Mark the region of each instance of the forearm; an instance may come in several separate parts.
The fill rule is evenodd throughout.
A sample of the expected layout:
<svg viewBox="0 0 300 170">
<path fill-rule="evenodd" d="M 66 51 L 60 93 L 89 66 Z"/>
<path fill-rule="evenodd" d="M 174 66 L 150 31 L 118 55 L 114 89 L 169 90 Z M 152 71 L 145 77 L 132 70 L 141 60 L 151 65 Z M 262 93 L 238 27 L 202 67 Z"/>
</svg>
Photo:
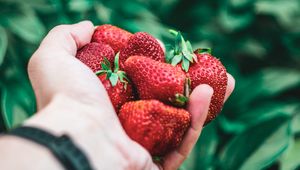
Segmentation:
<svg viewBox="0 0 300 170">
<path fill-rule="evenodd" d="M 0 157 L 0 169 L 13 170 L 25 169 L 38 170 L 58 170 L 63 169 L 62 167 L 52 154 L 44 147 L 22 138 L 11 136 L 2 136 L 0 139 L 0 148 L 1 152 Z"/>
<path fill-rule="evenodd" d="M 31 118 L 24 123 L 25 125 L 40 128 L 49 132 L 57 136 L 64 134 L 68 135 L 72 138 L 75 143 L 78 141 L 76 134 L 81 129 L 85 129 L 80 126 L 85 126 L 90 123 L 84 115 L 87 110 L 86 108 L 84 112 L 78 103 L 73 103 L 73 101 L 66 97 L 61 95 L 56 97 L 43 109 L 36 114 Z M 47 169 L 51 170 L 62 169 L 62 166 L 56 159 L 49 150 L 45 147 L 23 138 L 14 136 L 6 135 L 0 136 L 0 148 L 1 152 L 0 157 L 0 169 Z M 81 143 L 77 146 L 81 148 Z"/>
</svg>

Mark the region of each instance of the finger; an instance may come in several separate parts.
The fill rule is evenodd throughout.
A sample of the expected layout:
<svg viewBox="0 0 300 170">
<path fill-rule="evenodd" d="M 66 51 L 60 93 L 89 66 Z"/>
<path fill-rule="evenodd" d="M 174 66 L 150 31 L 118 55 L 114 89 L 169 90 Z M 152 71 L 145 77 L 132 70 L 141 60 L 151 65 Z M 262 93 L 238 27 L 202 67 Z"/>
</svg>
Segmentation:
<svg viewBox="0 0 300 170">
<path fill-rule="evenodd" d="M 227 87 L 224 99 L 224 103 L 226 101 L 233 91 L 235 86 L 235 80 L 232 76 L 231 74 L 227 73 L 228 80 Z"/>
<path fill-rule="evenodd" d="M 174 151 L 168 154 L 165 158 L 163 165 L 164 169 L 175 169 L 179 167 L 189 154 L 198 139 L 204 123 L 206 119 L 210 102 L 212 94 L 213 94 L 213 90 L 210 86 L 203 84 L 204 85 L 200 85 L 194 89 L 190 97 L 190 101 L 188 106 L 188 110 L 190 113 L 192 118 L 191 122 L 191 126 L 186 133 L 184 138 L 180 146 Z"/>
<path fill-rule="evenodd" d="M 38 51 L 45 50 L 49 51 L 51 49 L 53 52 L 62 51 L 66 52 L 71 55 L 75 56 L 76 53 L 78 48 L 80 48 L 86 44 L 90 42 L 92 35 L 94 31 L 94 27 L 92 23 L 89 21 L 83 21 L 76 24 L 70 25 L 60 25 L 53 28 L 44 39 L 41 44 L 38 50 Z"/>
<path fill-rule="evenodd" d="M 48 104 L 53 95 L 61 93 L 76 96 L 80 96 L 84 94 L 86 96 L 96 96 L 97 88 L 99 93 L 103 94 L 102 90 L 99 89 L 99 79 L 95 76 L 90 76 L 94 74 L 90 69 L 74 57 L 78 48 L 79 48 L 90 42 L 94 29 L 93 24 L 87 20 L 73 25 L 61 25 L 52 29 L 44 39 L 38 49 L 33 55 L 28 64 L 28 69 L 29 77 L 36 95 L 38 106 L 38 108 L 42 108 Z M 83 77 L 86 81 L 81 81 Z"/>
</svg>

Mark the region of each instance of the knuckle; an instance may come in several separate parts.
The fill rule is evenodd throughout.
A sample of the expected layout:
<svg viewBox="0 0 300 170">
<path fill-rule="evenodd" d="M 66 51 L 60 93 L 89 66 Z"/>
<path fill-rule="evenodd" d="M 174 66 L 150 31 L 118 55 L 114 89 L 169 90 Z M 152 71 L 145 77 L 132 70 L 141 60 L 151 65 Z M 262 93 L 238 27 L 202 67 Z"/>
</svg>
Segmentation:
<svg viewBox="0 0 300 170">
<path fill-rule="evenodd" d="M 137 149 L 136 147 L 136 151 L 135 154 L 131 154 L 128 159 L 129 160 L 128 169 L 143 169 L 147 170 L 152 168 L 153 161 L 152 161 L 151 157 L 146 150 L 142 149 L 143 148 Z"/>
<path fill-rule="evenodd" d="M 56 32 L 65 31 L 69 29 L 69 25 L 59 25 L 54 27 L 53 27 L 50 32 Z"/>
</svg>

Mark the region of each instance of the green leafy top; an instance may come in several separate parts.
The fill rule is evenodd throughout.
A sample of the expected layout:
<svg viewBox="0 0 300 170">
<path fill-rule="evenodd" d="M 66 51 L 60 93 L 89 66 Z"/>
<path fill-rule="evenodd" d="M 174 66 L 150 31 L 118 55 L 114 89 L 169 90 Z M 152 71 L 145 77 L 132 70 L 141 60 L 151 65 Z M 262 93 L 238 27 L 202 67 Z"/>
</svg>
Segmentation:
<svg viewBox="0 0 300 170">
<path fill-rule="evenodd" d="M 182 63 L 182 69 L 187 72 L 189 68 L 190 64 L 190 63 L 197 62 L 197 58 L 193 51 L 191 44 L 189 41 L 185 41 L 183 37 L 179 31 L 171 30 L 169 30 L 170 33 L 175 36 L 175 43 L 173 47 L 171 46 L 166 46 L 167 50 L 166 57 L 166 61 L 174 66 L 175 66 L 180 63 Z"/>
<path fill-rule="evenodd" d="M 119 53 L 117 53 L 114 60 L 114 70 L 112 71 L 110 63 L 106 57 L 104 57 L 104 61 L 101 64 L 102 68 L 103 69 L 96 72 L 96 75 L 101 75 L 106 74 L 106 79 L 110 81 L 113 87 L 117 85 L 118 80 L 120 80 L 120 82 L 124 84 L 124 88 L 126 89 L 127 88 L 127 84 L 129 81 L 129 79 L 127 77 L 125 72 L 119 70 Z"/>
<path fill-rule="evenodd" d="M 212 49 L 210 48 L 198 48 L 195 52 L 199 54 L 208 53 L 208 54 L 212 54 Z"/>
</svg>

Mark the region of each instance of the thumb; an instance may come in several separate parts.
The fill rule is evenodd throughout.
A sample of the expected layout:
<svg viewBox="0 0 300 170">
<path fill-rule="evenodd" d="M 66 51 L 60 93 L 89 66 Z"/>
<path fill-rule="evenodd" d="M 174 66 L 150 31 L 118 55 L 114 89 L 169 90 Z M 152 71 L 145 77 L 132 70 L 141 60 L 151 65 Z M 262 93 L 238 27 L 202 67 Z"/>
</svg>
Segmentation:
<svg viewBox="0 0 300 170">
<path fill-rule="evenodd" d="M 41 44 L 37 52 L 42 52 L 45 48 L 47 51 L 51 50 L 54 52 L 59 51 L 63 51 L 70 55 L 75 56 L 78 48 L 80 48 L 86 44 L 90 42 L 92 36 L 94 31 L 94 27 L 91 21 L 83 21 L 76 24 L 70 25 L 60 25 L 53 28 L 44 39 Z"/>
<path fill-rule="evenodd" d="M 60 25 L 53 28 L 43 40 L 40 46 L 30 59 L 28 66 L 28 74 L 37 98 L 38 107 L 41 108 L 47 104 L 54 95 L 60 93 L 77 95 L 77 93 L 86 94 L 94 94 L 87 89 L 79 87 L 85 87 L 94 86 L 88 89 L 99 89 L 99 83 L 97 77 L 93 75 L 93 72 L 75 58 L 76 53 L 78 48 L 80 48 L 86 44 L 89 43 L 93 34 L 94 28 L 93 24 L 89 21 L 84 21 L 79 23 L 71 25 Z M 81 80 L 85 77 L 85 81 Z M 77 76 L 70 76 L 75 75 Z"/>
</svg>

